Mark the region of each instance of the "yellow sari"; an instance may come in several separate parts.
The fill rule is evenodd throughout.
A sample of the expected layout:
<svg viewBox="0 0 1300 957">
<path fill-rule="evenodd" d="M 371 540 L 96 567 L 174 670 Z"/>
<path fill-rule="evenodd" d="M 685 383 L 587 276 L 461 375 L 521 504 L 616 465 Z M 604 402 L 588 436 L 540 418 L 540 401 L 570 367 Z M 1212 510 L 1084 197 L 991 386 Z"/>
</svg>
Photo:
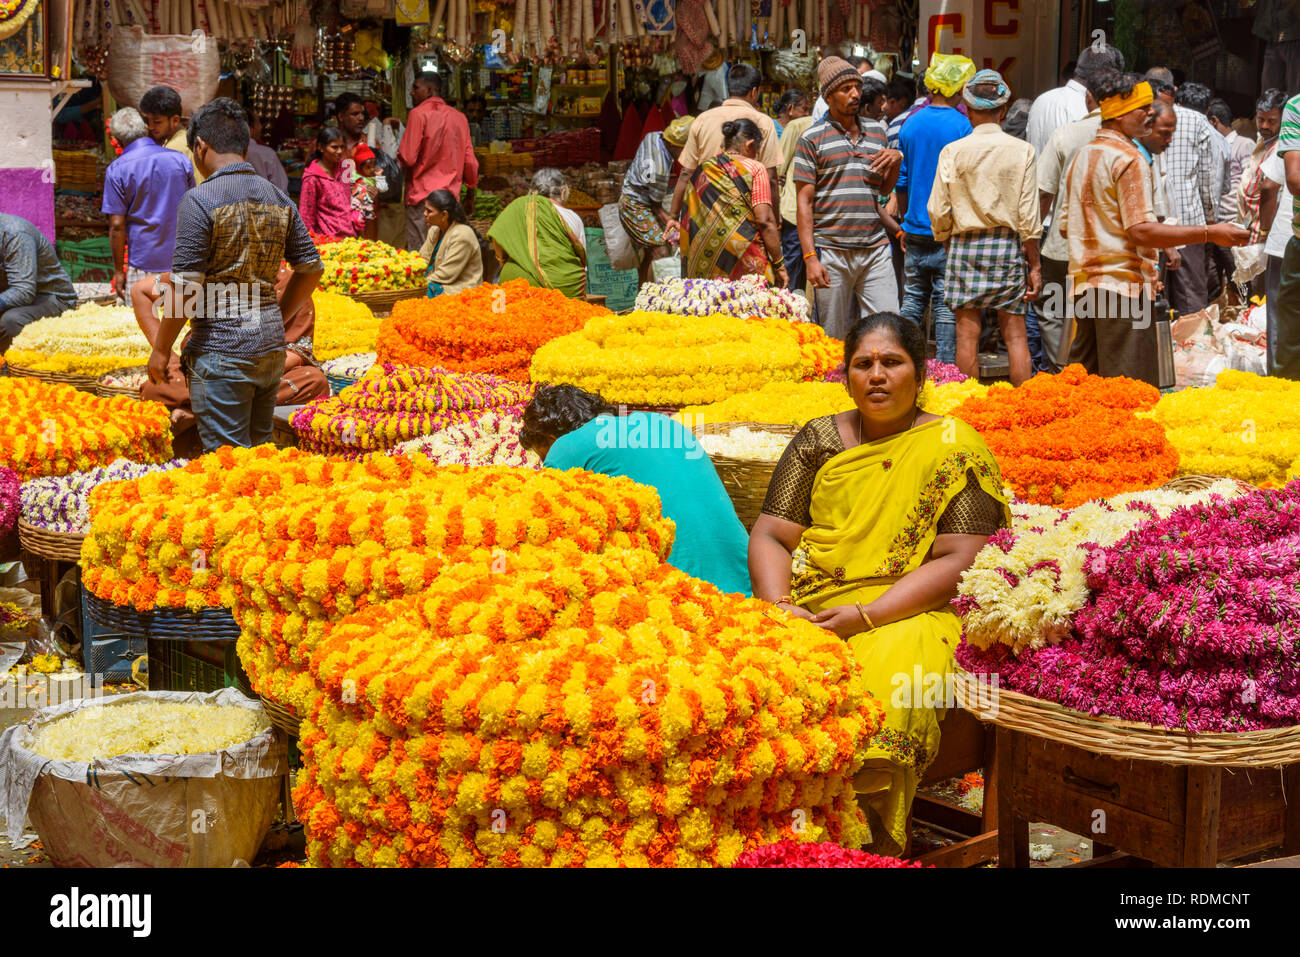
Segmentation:
<svg viewBox="0 0 1300 957">
<path fill-rule="evenodd" d="M 933 545 L 940 516 L 974 473 L 981 488 L 1000 503 L 1006 523 L 1010 517 L 997 463 L 976 431 L 956 419 L 942 418 L 887 438 L 859 445 L 833 456 L 816 473 L 811 495 L 810 524 L 794 554 L 793 599 L 813 614 L 837 605 L 872 602 L 904 575 L 920 566 Z M 961 635 L 960 617 L 946 608 L 877 627 L 848 639 L 870 691 L 885 706 L 886 724 L 870 746 L 866 763 L 853 782 L 871 828 L 875 853 L 900 854 L 907 845 L 910 807 L 920 778 L 937 753 L 945 701 L 942 691 L 953 668 L 953 653 Z"/>
</svg>

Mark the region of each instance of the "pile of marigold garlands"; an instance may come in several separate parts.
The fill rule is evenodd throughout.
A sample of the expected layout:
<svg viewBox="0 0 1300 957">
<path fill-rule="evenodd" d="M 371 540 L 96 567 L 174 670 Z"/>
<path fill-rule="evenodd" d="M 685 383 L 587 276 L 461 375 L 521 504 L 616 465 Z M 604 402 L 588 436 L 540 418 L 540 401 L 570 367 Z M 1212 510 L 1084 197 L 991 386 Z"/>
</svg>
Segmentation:
<svg viewBox="0 0 1300 957">
<path fill-rule="evenodd" d="M 537 349 L 555 338 L 580 330 L 590 318 L 612 314 L 605 308 L 569 298 L 554 290 L 535 288 L 520 278 L 501 285 L 483 284 L 454 295 L 397 302 L 390 316 L 382 321 L 377 348 L 379 362 L 441 367 L 455 372 L 488 373 L 519 382 L 528 382 L 530 364 Z"/>
<path fill-rule="evenodd" d="M 530 373 L 535 383 L 570 383 L 612 402 L 640 406 L 678 406 L 719 402 L 735 394 L 757 390 L 770 383 L 821 380 L 842 357 L 843 344 L 827 336 L 819 325 L 776 319 L 747 319 L 724 316 L 682 316 L 637 311 L 627 315 L 610 314 L 591 319 L 581 330 L 553 340 L 536 351 Z"/>
<path fill-rule="evenodd" d="M 121 457 L 148 464 L 165 462 L 172 458 L 169 411 L 159 403 L 141 402 L 125 397 L 99 397 L 62 384 L 51 384 L 28 378 L 0 378 L 0 467 L 11 468 L 21 481 L 43 476 L 56 476 L 106 465 Z"/>
<path fill-rule="evenodd" d="M 379 241 L 356 238 L 348 238 L 343 240 L 322 242 L 318 246 L 324 269 L 319 286 L 323 290 L 345 294 L 411 289 L 423 286 L 428 263 L 416 253 L 395 248 Z"/>
<path fill-rule="evenodd" d="M 851 783 L 883 718 L 842 641 L 810 624 L 775 613 L 765 603 L 723 593 L 664 564 L 674 535 L 653 491 L 624 478 L 495 467 L 436 466 L 423 456 L 380 456 L 360 463 L 265 449 L 225 451 L 172 472 L 102 487 L 92 496 L 92 541 L 124 539 L 174 570 L 203 548 L 216 572 L 211 581 L 241 626 L 239 653 L 256 691 L 295 707 L 302 718 L 303 769 L 294 798 L 307 832 L 309 861 L 319 865 L 728 865 L 757 845 L 790 838 L 858 845 L 869 835 Z M 209 511 L 203 516 L 162 517 L 188 476 Z"/>
<path fill-rule="evenodd" d="M 303 449 L 324 454 L 355 458 L 395 448 L 399 443 L 435 432 L 450 425 L 471 422 L 489 412 L 500 412 L 518 416 L 531 396 L 532 387 L 493 376 L 455 373 L 444 369 L 375 364 L 360 380 L 335 396 L 315 400 L 295 412 L 290 420 Z"/>
<path fill-rule="evenodd" d="M 1153 488 L 1174 477 L 1179 457 L 1158 421 L 1138 415 L 1155 408 L 1160 396 L 1155 386 L 1123 377 L 1105 378 L 1087 374 L 1081 365 L 1071 365 L 1058 375 L 1038 375 L 1014 389 L 992 388 L 983 396 L 971 397 L 949 413 L 977 430 L 996 458 L 1005 482 L 1019 498 L 1032 503 L 1070 507 L 1123 492 Z"/>
</svg>

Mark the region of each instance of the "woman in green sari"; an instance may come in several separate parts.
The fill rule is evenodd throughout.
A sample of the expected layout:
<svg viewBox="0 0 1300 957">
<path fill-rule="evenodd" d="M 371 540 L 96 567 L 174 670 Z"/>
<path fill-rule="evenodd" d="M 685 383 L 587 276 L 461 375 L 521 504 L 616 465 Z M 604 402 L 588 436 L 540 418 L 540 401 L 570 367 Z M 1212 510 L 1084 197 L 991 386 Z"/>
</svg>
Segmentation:
<svg viewBox="0 0 1300 957">
<path fill-rule="evenodd" d="M 586 262 L 585 233 L 580 216 L 563 206 L 569 194 L 569 187 L 562 172 L 553 168 L 542 168 L 534 174 L 531 193 L 514 200 L 499 214 L 488 232 L 502 266 L 499 283 L 522 277 L 536 287 L 557 289 L 572 299 L 584 296 L 586 287 Z"/>
<path fill-rule="evenodd" d="M 939 726 L 947 703 L 934 687 L 946 688 L 961 630 L 959 618 L 949 607 L 959 580 L 989 536 L 1010 521 L 998 465 L 977 432 L 958 420 L 922 412 L 917 405 L 925 373 L 925 341 L 918 326 L 893 313 L 879 313 L 858 321 L 845 340 L 845 369 L 855 410 L 810 421 L 789 444 L 772 477 L 763 510 L 750 535 L 749 560 L 754 594 L 847 639 L 873 695 L 885 706 L 886 721 L 854 783 L 872 831 L 872 851 L 897 855 L 908 847 L 911 803 L 916 786 L 939 747 Z"/>
</svg>

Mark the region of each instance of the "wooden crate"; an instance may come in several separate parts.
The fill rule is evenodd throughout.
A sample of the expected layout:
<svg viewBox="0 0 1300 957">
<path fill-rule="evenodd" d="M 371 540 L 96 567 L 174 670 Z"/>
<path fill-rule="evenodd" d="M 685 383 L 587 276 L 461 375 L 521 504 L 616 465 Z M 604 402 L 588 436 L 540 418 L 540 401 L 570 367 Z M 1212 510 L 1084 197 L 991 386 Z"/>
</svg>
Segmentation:
<svg viewBox="0 0 1300 957">
<path fill-rule="evenodd" d="M 1094 865 L 1125 863 L 1134 859 L 1166 867 L 1208 867 L 1280 845 L 1288 854 L 1300 852 L 1300 762 L 1277 768 L 1243 768 L 1177 764 L 1112 757 L 1000 726 L 996 732 L 999 866 L 1028 867 L 1028 829 L 1030 821 L 1046 821 L 1094 840 Z"/>
</svg>

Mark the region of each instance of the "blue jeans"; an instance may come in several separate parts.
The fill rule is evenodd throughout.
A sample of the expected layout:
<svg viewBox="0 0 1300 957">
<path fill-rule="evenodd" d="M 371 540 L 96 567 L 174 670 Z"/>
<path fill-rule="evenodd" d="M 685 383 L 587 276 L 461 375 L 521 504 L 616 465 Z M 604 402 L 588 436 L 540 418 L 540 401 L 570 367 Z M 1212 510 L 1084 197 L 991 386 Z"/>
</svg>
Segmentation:
<svg viewBox="0 0 1300 957">
<path fill-rule="evenodd" d="M 781 238 L 783 257 L 790 282 L 789 289 L 802 292 L 805 288 L 806 278 L 805 262 L 796 226 L 782 220 L 781 227 Z"/>
<path fill-rule="evenodd" d="M 1044 351 L 1042 336 L 1034 303 L 1026 303 L 1025 322 L 1027 337 L 1033 372 L 1052 371 L 1047 364 Z"/>
<path fill-rule="evenodd" d="M 944 280 L 946 264 L 946 252 L 943 246 L 927 236 L 920 236 L 908 233 L 906 237 L 904 276 L 904 293 L 900 311 L 902 316 L 923 328 L 926 306 L 930 307 L 934 320 L 937 359 L 950 364 L 955 363 L 956 355 L 955 315 L 944 299 Z"/>
<path fill-rule="evenodd" d="M 278 388 L 284 371 L 285 351 L 279 351 L 253 358 L 234 357 L 215 353 L 184 353 L 182 363 L 189 385 L 191 402 L 200 438 L 206 451 L 212 451 L 224 445 L 250 447 L 270 442 L 272 437 L 274 413 Z"/>
</svg>

